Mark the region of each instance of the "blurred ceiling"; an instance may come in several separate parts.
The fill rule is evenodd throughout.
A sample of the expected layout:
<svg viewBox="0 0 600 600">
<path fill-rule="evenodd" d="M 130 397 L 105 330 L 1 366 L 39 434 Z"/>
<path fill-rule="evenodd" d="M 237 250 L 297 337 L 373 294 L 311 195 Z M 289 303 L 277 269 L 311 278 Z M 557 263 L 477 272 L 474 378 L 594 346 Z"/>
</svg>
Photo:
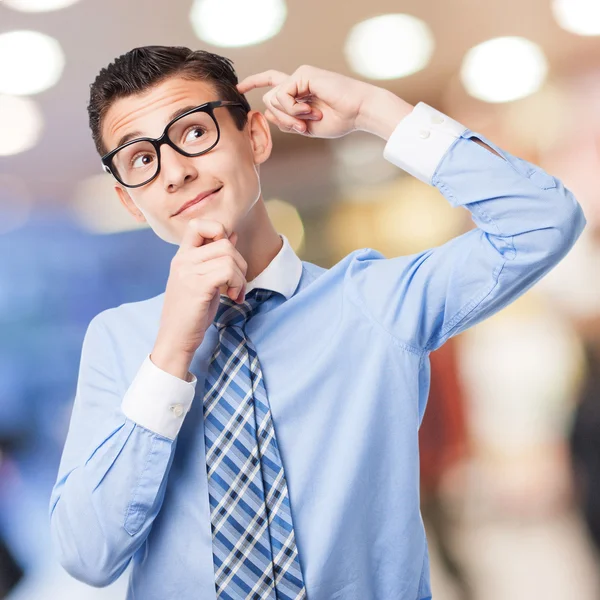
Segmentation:
<svg viewBox="0 0 600 600">
<path fill-rule="evenodd" d="M 3 6 L 0 0 L 0 33 L 18 29 L 32 29 L 54 36 L 60 43 L 66 55 L 67 63 L 62 78 L 56 86 L 33 97 L 40 103 L 46 124 L 40 145 L 22 154 L 0 158 L 0 172 L 13 174 L 26 180 L 37 200 L 69 201 L 77 181 L 101 171 L 88 129 L 86 108 L 90 84 L 100 69 L 119 55 L 135 47 L 151 44 L 180 45 L 206 49 L 226 55 L 233 60 L 240 78 L 269 68 L 290 72 L 302 64 L 310 64 L 351 75 L 342 52 L 346 34 L 354 24 L 369 17 L 390 12 L 408 13 L 426 21 L 435 35 L 436 47 L 431 63 L 424 71 L 399 80 L 373 83 L 389 88 L 412 104 L 422 100 L 444 111 L 446 90 L 457 87 L 457 78 L 462 58 L 471 47 L 489 38 L 507 35 L 523 36 L 541 45 L 549 61 L 551 79 L 600 65 L 600 37 L 580 37 L 562 30 L 553 20 L 548 0 L 506 0 L 499 2 L 476 0 L 457 0 L 450 2 L 415 0 L 394 1 L 390 0 L 327 2 L 316 0 L 288 0 L 288 18 L 280 34 L 260 45 L 243 48 L 217 48 L 204 44 L 194 35 L 188 16 L 192 1 L 162 2 L 105 0 L 101 2 L 85 0 L 66 9 L 47 13 L 21 13 Z M 326 154 L 327 143 L 282 133 L 273 128 L 275 139 L 275 159 L 291 147 L 317 156 Z M 262 109 L 262 92 L 254 91 L 248 96 L 253 107 Z M 465 94 L 464 100 L 470 104 L 482 104 Z"/>
</svg>

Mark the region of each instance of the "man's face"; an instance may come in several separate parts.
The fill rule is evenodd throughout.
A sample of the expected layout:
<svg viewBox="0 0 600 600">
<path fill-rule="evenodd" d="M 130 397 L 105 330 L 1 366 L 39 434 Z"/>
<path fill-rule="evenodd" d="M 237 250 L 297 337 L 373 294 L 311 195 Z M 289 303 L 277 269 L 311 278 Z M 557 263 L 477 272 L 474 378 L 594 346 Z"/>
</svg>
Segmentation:
<svg viewBox="0 0 600 600">
<path fill-rule="evenodd" d="M 242 131 L 238 130 L 228 108 L 217 108 L 214 113 L 221 131 L 220 142 L 206 154 L 196 157 L 183 156 L 166 144 L 161 145 L 161 167 L 159 175 L 147 184 L 138 188 L 126 188 L 118 184 L 114 187 L 120 200 L 138 221 L 147 221 L 158 236 L 170 243 L 180 245 L 188 220 L 197 217 L 220 221 L 229 233 L 237 230 L 261 195 L 257 166 L 268 158 L 271 150 L 271 139 L 268 123 L 261 113 L 252 110 L 248 115 L 248 123 Z M 116 100 L 107 111 L 102 124 L 102 139 L 109 150 L 116 148 L 121 138 L 131 132 L 142 132 L 134 137 L 159 137 L 175 111 L 219 99 L 210 83 L 171 77 L 145 93 Z M 182 205 L 204 192 L 220 188 L 218 192 L 176 215 Z"/>
</svg>

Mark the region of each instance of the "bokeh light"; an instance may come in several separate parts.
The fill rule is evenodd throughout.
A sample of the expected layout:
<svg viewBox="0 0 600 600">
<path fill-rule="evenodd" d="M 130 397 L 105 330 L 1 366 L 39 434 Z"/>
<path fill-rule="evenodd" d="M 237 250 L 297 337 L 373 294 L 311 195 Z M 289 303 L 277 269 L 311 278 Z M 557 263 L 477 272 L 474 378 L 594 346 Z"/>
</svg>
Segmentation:
<svg viewBox="0 0 600 600">
<path fill-rule="evenodd" d="M 30 95 L 44 91 L 55 85 L 60 78 L 65 64 L 64 54 L 57 40 L 47 35 L 34 31 L 20 30 L 0 34 L 0 93 L 16 95 Z"/>
<path fill-rule="evenodd" d="M 290 245 L 296 253 L 303 252 L 305 239 L 304 226 L 301 217 L 297 208 L 288 202 L 274 198 L 265 202 L 266 209 L 270 219 L 277 231 L 284 234 L 287 238 Z"/>
<path fill-rule="evenodd" d="M 107 234 L 148 228 L 148 223 L 136 221 L 120 202 L 114 190 L 115 182 L 113 177 L 105 173 L 102 173 L 88 177 L 76 186 L 71 207 L 75 220 L 83 229 L 92 233 Z"/>
<path fill-rule="evenodd" d="M 538 45 L 524 38 L 507 36 L 489 40 L 474 47 L 465 55 L 461 69 L 461 79 L 468 93 L 476 98 L 490 103 L 506 102 L 521 98 L 533 93 L 540 88 L 546 78 L 548 67 L 544 53 Z"/>
<path fill-rule="evenodd" d="M 7 156 L 21 153 L 35 146 L 39 139 L 43 128 L 43 119 L 42 114 L 35 101 L 29 98 L 18 97 L 6 95 L 0 95 L 0 156 Z"/>
<path fill-rule="evenodd" d="M 600 35 L 600 2 L 597 0 L 553 0 L 551 7 L 554 16 L 558 24 L 565 30 L 578 35 L 587 36 L 593 36 Z"/>
<path fill-rule="evenodd" d="M 195 33 L 202 41 L 221 47 L 239 47 L 257 44 L 275 36 L 281 29 L 286 19 L 287 13 L 287 8 L 284 0 L 256 0 L 252 2 L 245 0 L 229 0 L 225 3 L 221 0 L 195 0 L 190 13 L 190 19 Z"/>
<path fill-rule="evenodd" d="M 371 18 L 355 25 L 348 34 L 345 44 L 344 50 L 347 61 L 355 72 L 371 79 L 389 79 L 405 77 L 421 70 L 428 64 L 434 49 L 433 35 L 425 22 L 410 15 L 402 14 L 388 14 Z"/>
<path fill-rule="evenodd" d="M 81 0 L 4 0 L 5 5 L 13 9 L 23 12 L 48 12 L 66 8 L 80 1 Z"/>
</svg>

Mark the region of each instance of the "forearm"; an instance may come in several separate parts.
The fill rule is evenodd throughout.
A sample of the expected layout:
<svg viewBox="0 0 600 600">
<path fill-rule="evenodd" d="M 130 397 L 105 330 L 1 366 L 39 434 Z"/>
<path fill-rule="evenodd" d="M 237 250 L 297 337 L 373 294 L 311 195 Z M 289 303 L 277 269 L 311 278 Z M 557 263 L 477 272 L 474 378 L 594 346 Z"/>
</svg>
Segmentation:
<svg viewBox="0 0 600 600">
<path fill-rule="evenodd" d="M 98 587 L 109 585 L 120 575 L 135 552 L 143 543 L 160 508 L 175 446 L 175 442 L 157 435 L 125 419 L 123 425 L 74 469 L 60 478 L 52 493 L 50 516 L 52 537 L 57 547 L 61 564 L 75 578 Z"/>
<path fill-rule="evenodd" d="M 83 343 L 77 387 L 69 428 L 49 506 L 52 536 L 64 568 L 76 578 L 96 586 L 108 585 L 125 569 L 131 557 L 144 541 L 162 504 L 168 473 L 171 467 L 177 436 L 193 400 L 196 380 L 186 382 L 155 367 L 146 355 L 132 381 L 125 388 L 120 373 L 110 331 L 105 322 L 111 315 L 98 314 L 89 325 Z"/>
<path fill-rule="evenodd" d="M 193 357 L 188 355 L 180 354 L 173 352 L 168 346 L 164 345 L 157 341 L 150 355 L 150 359 L 154 365 L 166 372 L 187 382 L 192 382 L 194 376 L 188 371 Z"/>
</svg>

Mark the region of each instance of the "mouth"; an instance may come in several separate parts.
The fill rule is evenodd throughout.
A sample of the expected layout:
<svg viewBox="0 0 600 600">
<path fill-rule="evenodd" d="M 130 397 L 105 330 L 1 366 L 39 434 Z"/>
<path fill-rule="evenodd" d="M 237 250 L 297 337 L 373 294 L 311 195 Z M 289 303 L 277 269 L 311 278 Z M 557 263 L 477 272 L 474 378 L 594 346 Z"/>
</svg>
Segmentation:
<svg viewBox="0 0 600 600">
<path fill-rule="evenodd" d="M 181 206 L 179 210 L 171 216 L 173 217 L 178 215 L 185 211 L 189 208 L 201 202 L 206 200 L 215 195 L 221 190 L 223 186 L 201 193 L 193 199 Z"/>
</svg>

